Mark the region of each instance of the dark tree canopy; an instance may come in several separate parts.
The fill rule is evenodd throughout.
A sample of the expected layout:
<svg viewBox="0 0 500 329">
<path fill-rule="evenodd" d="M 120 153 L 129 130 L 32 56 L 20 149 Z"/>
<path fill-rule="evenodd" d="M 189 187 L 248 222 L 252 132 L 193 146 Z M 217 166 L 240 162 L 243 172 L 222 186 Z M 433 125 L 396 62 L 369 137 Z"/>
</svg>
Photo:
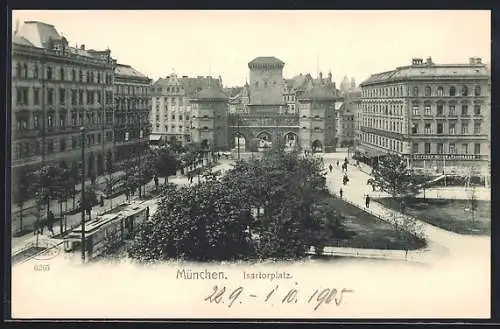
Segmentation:
<svg viewBox="0 0 500 329">
<path fill-rule="evenodd" d="M 217 174 L 206 173 L 204 181 L 195 185 L 179 188 L 172 185 L 166 185 L 163 190 L 163 196 L 158 211 L 151 220 L 142 225 L 129 252 L 130 257 L 145 261 L 155 261 L 173 258 L 182 258 L 194 260 L 224 260 L 258 258 L 302 258 L 311 246 L 322 247 L 321 235 L 325 234 L 331 237 L 341 231 L 341 218 L 339 214 L 326 210 L 318 201 L 325 197 L 326 189 L 322 163 L 318 159 L 312 158 L 303 159 L 294 154 L 287 154 L 278 150 L 267 154 L 260 160 L 240 161 L 220 179 Z"/>
</svg>

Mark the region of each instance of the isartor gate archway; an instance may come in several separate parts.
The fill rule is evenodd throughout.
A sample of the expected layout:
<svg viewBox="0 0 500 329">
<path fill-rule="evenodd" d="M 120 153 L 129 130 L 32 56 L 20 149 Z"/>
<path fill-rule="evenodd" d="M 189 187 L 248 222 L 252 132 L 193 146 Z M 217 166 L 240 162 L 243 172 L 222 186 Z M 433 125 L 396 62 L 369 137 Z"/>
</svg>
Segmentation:
<svg viewBox="0 0 500 329">
<path fill-rule="evenodd" d="M 295 128 L 286 127 L 286 128 L 253 127 L 247 127 L 241 126 L 237 128 L 230 127 L 230 132 L 228 135 L 230 148 L 233 149 L 237 147 L 237 137 L 240 136 L 241 146 L 245 145 L 245 149 L 248 150 L 252 139 L 257 138 L 271 142 L 275 144 L 279 137 L 280 142 L 289 147 L 300 147 L 299 131 L 299 127 Z"/>
</svg>

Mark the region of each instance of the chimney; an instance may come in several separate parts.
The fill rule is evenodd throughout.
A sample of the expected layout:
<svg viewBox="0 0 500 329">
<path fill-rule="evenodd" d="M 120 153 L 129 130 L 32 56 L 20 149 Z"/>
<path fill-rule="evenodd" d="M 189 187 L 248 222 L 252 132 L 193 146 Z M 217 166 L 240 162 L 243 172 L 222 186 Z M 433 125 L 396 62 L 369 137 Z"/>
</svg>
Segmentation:
<svg viewBox="0 0 500 329">
<path fill-rule="evenodd" d="M 482 64 L 482 59 L 478 57 L 470 57 L 469 60 L 469 64 L 472 65 Z"/>
<path fill-rule="evenodd" d="M 420 58 L 413 58 L 412 61 L 412 65 L 421 65 L 423 62 L 424 61 Z"/>
<path fill-rule="evenodd" d="M 332 74 L 330 71 L 328 74 L 328 81 L 331 82 L 332 80 Z"/>
<path fill-rule="evenodd" d="M 82 44 L 80 47 L 81 50 L 85 50 L 85 44 Z"/>
<path fill-rule="evenodd" d="M 188 78 L 188 76 L 182 76 L 182 78 Z"/>
<path fill-rule="evenodd" d="M 427 66 L 428 65 L 432 65 L 433 64 L 432 59 L 431 57 L 428 57 L 426 61 Z"/>
</svg>

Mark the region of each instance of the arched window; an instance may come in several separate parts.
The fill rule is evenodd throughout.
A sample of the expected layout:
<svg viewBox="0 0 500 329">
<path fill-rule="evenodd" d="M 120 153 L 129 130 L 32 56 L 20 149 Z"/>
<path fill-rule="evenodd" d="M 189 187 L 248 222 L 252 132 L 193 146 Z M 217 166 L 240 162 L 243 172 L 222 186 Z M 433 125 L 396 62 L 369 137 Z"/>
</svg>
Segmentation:
<svg viewBox="0 0 500 329">
<path fill-rule="evenodd" d="M 437 89 L 437 96 L 442 96 L 444 95 L 444 91 L 442 86 L 439 86 Z"/>
<path fill-rule="evenodd" d="M 474 95 L 477 96 L 481 96 L 481 87 L 478 85 L 477 85 L 474 90 Z"/>
<path fill-rule="evenodd" d="M 34 66 L 33 75 L 34 79 L 38 79 L 39 77 L 39 71 L 38 66 L 35 62 Z"/>
<path fill-rule="evenodd" d="M 18 78 L 22 77 L 22 65 L 19 63 L 17 63 L 16 66 L 16 75 Z"/>
<path fill-rule="evenodd" d="M 455 96 L 456 94 L 456 88 L 454 87 L 450 87 L 449 94 L 449 96 Z"/>
<path fill-rule="evenodd" d="M 431 95 L 431 88 L 430 86 L 426 86 L 425 89 L 425 97 L 430 97 Z"/>
<path fill-rule="evenodd" d="M 412 91 L 412 95 L 413 97 L 417 97 L 419 93 L 418 87 L 416 86 L 414 87 L 413 87 Z"/>
<path fill-rule="evenodd" d="M 48 67 L 47 68 L 47 79 L 50 80 L 52 79 L 52 70 L 50 66 Z"/>
<path fill-rule="evenodd" d="M 467 86 L 463 86 L 461 90 L 461 96 L 467 96 L 468 94 L 468 90 Z"/>
<path fill-rule="evenodd" d="M 23 66 L 23 72 L 24 70 L 23 74 L 24 78 L 28 78 L 28 66 L 29 65 L 25 64 Z"/>
<path fill-rule="evenodd" d="M 61 67 L 60 70 L 60 78 L 63 82 L 65 79 L 65 73 L 64 68 Z"/>
</svg>

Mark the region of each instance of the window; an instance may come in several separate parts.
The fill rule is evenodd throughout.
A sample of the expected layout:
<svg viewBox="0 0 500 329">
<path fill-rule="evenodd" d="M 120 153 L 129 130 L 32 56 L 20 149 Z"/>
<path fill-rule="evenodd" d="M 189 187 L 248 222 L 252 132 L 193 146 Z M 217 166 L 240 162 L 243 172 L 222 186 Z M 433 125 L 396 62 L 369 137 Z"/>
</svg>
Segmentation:
<svg viewBox="0 0 500 329">
<path fill-rule="evenodd" d="M 424 130 L 425 134 L 431 134 L 431 125 L 430 123 L 426 123 L 425 126 Z"/>
<path fill-rule="evenodd" d="M 414 87 L 413 87 L 412 91 L 412 95 L 413 97 L 417 97 L 419 93 L 418 87 L 416 86 Z"/>
<path fill-rule="evenodd" d="M 425 91 L 424 94 L 425 92 L 425 97 L 430 97 L 431 95 L 431 88 L 428 86 L 425 87 Z"/>
<path fill-rule="evenodd" d="M 34 95 L 34 105 L 40 105 L 40 90 L 39 88 L 35 88 L 33 89 Z"/>
<path fill-rule="evenodd" d="M 455 143 L 450 143 L 449 146 L 449 153 L 451 154 L 455 154 L 456 152 L 456 148 Z"/>
<path fill-rule="evenodd" d="M 456 114 L 455 109 L 455 105 L 450 105 L 449 108 L 449 115 L 451 116 L 455 116 Z"/>
<path fill-rule="evenodd" d="M 83 105 L 84 101 L 83 103 L 84 97 L 84 92 L 83 90 L 79 90 L 79 104 L 82 105 Z"/>
<path fill-rule="evenodd" d="M 175 120 L 176 117 L 174 113 L 172 116 L 172 120 Z"/>
<path fill-rule="evenodd" d="M 443 154 L 444 152 L 444 144 L 442 143 L 437 143 L 437 147 L 436 152 L 438 154 Z"/>
<path fill-rule="evenodd" d="M 474 134 L 480 134 L 481 132 L 481 123 L 479 122 L 475 122 L 474 125 Z"/>
<path fill-rule="evenodd" d="M 65 89 L 61 88 L 59 90 L 59 100 L 61 105 L 64 105 L 65 103 Z"/>
<path fill-rule="evenodd" d="M 443 134 L 443 123 L 437 123 L 437 134 Z"/>
<path fill-rule="evenodd" d="M 76 149 L 77 147 L 77 139 L 74 135 L 72 138 L 72 149 Z"/>
<path fill-rule="evenodd" d="M 468 123 L 466 122 L 462 122 L 462 128 L 461 133 L 464 134 L 468 134 Z"/>
<path fill-rule="evenodd" d="M 463 86 L 461 90 L 461 96 L 467 96 L 468 94 L 468 90 L 467 86 Z"/>
<path fill-rule="evenodd" d="M 255 83 L 255 87 L 258 88 L 259 87 L 259 83 L 257 80 Z"/>
<path fill-rule="evenodd" d="M 439 86 L 437 90 L 437 96 L 442 96 L 444 95 L 444 91 L 442 86 Z"/>
<path fill-rule="evenodd" d="M 431 108 L 430 104 L 425 104 L 424 111 L 424 115 L 427 116 L 431 116 Z"/>
<path fill-rule="evenodd" d="M 54 99 L 53 100 L 54 96 L 54 89 L 50 88 L 48 88 L 47 91 L 47 104 L 49 105 L 53 105 Z"/>
<path fill-rule="evenodd" d="M 73 68 L 72 73 L 72 81 L 76 81 L 77 79 L 76 69 L 75 71 Z"/>
<path fill-rule="evenodd" d="M 34 64 L 34 68 L 33 75 L 34 79 L 38 79 L 39 77 L 39 72 L 38 65 L 36 64 Z"/>
<path fill-rule="evenodd" d="M 474 95 L 477 96 L 481 96 L 481 88 L 479 85 L 475 87 L 474 91 Z"/>
<path fill-rule="evenodd" d="M 48 80 L 52 80 L 52 71 L 51 67 L 47 67 L 46 73 L 47 77 Z"/>
<path fill-rule="evenodd" d="M 59 146 L 60 144 L 60 152 L 62 152 L 66 150 L 66 140 L 63 138 L 61 138 L 60 141 Z"/>
<path fill-rule="evenodd" d="M 59 115 L 59 125 L 60 127 L 64 127 L 65 125 L 66 117 L 66 113 L 64 112 L 60 112 Z"/>
<path fill-rule="evenodd" d="M 455 96 L 456 94 L 456 88 L 454 87 L 450 87 L 449 94 L 449 96 Z"/>
<path fill-rule="evenodd" d="M 418 132 L 418 124 L 416 123 L 414 123 L 412 127 L 412 134 L 417 134 Z"/>
<path fill-rule="evenodd" d="M 84 80 L 83 71 L 81 70 L 79 70 L 79 80 L 80 82 L 84 82 Z"/>
<path fill-rule="evenodd" d="M 477 116 L 481 114 L 481 105 L 477 104 L 475 105 L 474 106 L 474 115 L 478 115 Z"/>
<path fill-rule="evenodd" d="M 52 153 L 54 150 L 54 145 L 53 140 L 47 140 L 47 151 L 48 153 Z"/>
<path fill-rule="evenodd" d="M 418 116 L 419 114 L 419 109 L 418 105 L 414 104 L 412 107 L 412 110 L 413 116 Z"/>
<path fill-rule="evenodd" d="M 449 123 L 449 134 L 451 135 L 455 135 L 456 133 L 456 124 L 454 123 Z"/>
<path fill-rule="evenodd" d="M 463 145 L 462 143 L 461 150 L 462 152 L 460 153 L 464 154 L 468 154 L 469 149 L 468 147 L 469 145 L 464 143 Z"/>
<path fill-rule="evenodd" d="M 38 129 L 39 127 L 39 115 L 37 114 L 33 114 L 33 123 L 34 129 Z"/>
<path fill-rule="evenodd" d="M 436 113 L 437 116 L 443 116 L 444 114 L 444 109 L 442 108 L 444 108 L 443 104 L 437 104 Z"/>
<path fill-rule="evenodd" d="M 468 116 L 468 105 L 464 105 L 466 104 L 462 105 L 462 109 L 461 114 L 463 116 Z"/>
<path fill-rule="evenodd" d="M 60 70 L 60 80 L 63 81 L 65 80 L 65 73 L 64 68 L 61 67 Z"/>
<path fill-rule="evenodd" d="M 480 154 L 481 152 L 481 144 L 479 143 L 475 143 L 474 146 L 474 154 Z"/>
<path fill-rule="evenodd" d="M 424 146 L 424 153 L 426 154 L 430 154 L 431 150 L 431 146 L 430 143 L 425 143 Z"/>
</svg>

